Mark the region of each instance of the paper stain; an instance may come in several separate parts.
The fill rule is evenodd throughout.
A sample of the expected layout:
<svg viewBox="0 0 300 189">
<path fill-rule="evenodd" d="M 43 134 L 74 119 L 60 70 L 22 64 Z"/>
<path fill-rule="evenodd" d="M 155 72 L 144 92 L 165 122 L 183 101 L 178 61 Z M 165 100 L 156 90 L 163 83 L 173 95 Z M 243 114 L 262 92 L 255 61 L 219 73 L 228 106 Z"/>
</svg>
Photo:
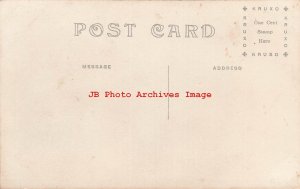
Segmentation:
<svg viewBox="0 0 300 189">
<path fill-rule="evenodd" d="M 240 29 L 239 25 L 237 21 L 236 20 L 233 24 L 233 28 L 231 28 L 231 30 L 229 32 L 228 37 L 230 41 L 231 41 L 233 45 L 235 45 L 237 40 L 239 39 L 240 33 Z"/>
<path fill-rule="evenodd" d="M 65 83 L 65 79 L 63 78 L 62 78 L 58 80 L 57 84 L 57 88 L 58 90 L 62 88 L 62 87 Z"/>
<path fill-rule="evenodd" d="M 163 17 L 158 13 L 155 14 L 155 15 L 157 19 L 162 19 Z"/>
<path fill-rule="evenodd" d="M 289 126 L 288 122 L 284 116 L 283 118 L 284 122 L 287 127 Z"/>
<path fill-rule="evenodd" d="M 231 58 L 232 57 L 229 53 L 227 46 L 224 50 L 225 52 L 225 57 Z"/>
</svg>

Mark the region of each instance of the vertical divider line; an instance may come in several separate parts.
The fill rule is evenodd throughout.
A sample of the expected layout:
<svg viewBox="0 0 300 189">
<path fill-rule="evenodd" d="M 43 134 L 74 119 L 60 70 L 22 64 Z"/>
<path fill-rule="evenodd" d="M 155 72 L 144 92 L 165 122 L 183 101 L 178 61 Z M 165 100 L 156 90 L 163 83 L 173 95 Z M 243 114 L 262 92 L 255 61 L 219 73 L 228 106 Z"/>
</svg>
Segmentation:
<svg viewBox="0 0 300 189">
<path fill-rule="evenodd" d="M 170 69 L 168 64 L 168 116 L 167 114 L 168 118 L 169 121 L 169 119 L 170 115 L 169 117 L 170 102 L 169 96 L 170 82 Z"/>
</svg>

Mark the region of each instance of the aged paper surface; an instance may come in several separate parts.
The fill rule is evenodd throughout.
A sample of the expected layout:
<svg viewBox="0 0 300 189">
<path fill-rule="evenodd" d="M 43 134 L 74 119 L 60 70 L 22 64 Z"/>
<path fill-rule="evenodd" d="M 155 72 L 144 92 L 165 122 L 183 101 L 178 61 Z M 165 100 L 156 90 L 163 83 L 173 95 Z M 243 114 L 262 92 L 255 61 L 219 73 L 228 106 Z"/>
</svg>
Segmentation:
<svg viewBox="0 0 300 189">
<path fill-rule="evenodd" d="M 300 189 L 300 97 L 300 2 L 296 0 L 286 1 L 269 1 L 0 1 L 1 120 L 1 189 L 34 188 L 110 188 L 115 189 L 128 188 L 188 188 L 195 189 L 208 188 L 212 189 L 227 188 L 270 188 Z"/>
</svg>

